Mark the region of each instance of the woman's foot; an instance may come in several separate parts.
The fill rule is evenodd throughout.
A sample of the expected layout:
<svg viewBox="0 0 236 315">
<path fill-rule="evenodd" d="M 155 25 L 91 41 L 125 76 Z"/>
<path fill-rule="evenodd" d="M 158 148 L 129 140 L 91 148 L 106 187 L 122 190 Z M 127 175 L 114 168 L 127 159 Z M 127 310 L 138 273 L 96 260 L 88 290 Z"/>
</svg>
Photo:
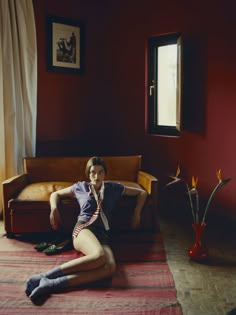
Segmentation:
<svg viewBox="0 0 236 315">
<path fill-rule="evenodd" d="M 29 298 L 33 301 L 37 299 L 38 297 L 46 295 L 54 291 L 57 291 L 66 287 L 69 285 L 68 278 L 69 277 L 65 276 L 63 277 L 59 277 L 55 279 L 49 279 L 45 277 L 41 277 L 43 278 L 41 279 L 38 286 L 33 290 L 29 296 Z"/>
<path fill-rule="evenodd" d="M 42 278 L 54 279 L 59 278 L 65 276 L 64 272 L 62 271 L 60 267 L 56 267 L 50 270 L 45 273 L 42 273 L 34 275 L 28 280 L 26 284 L 26 288 L 25 293 L 26 293 L 28 297 L 36 287 L 38 287 L 40 282 Z"/>
<path fill-rule="evenodd" d="M 54 281 L 43 277 L 40 281 L 38 286 L 35 288 L 33 290 L 29 296 L 30 299 L 33 300 L 37 299 L 40 296 L 46 295 L 51 292 L 51 291 L 53 287 L 53 283 Z"/>
<path fill-rule="evenodd" d="M 30 295 L 35 288 L 39 286 L 40 280 L 44 277 L 43 274 L 38 274 L 34 275 L 28 280 L 26 284 L 26 288 L 25 292 L 27 296 L 31 296 Z"/>
</svg>

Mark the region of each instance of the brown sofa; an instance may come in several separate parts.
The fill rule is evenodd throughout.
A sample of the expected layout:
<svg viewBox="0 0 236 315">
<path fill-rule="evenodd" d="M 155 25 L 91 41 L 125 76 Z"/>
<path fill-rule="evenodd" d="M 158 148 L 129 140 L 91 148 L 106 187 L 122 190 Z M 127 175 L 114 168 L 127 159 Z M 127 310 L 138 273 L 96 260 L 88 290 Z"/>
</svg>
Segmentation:
<svg viewBox="0 0 236 315">
<path fill-rule="evenodd" d="M 51 230 L 49 219 L 50 210 L 49 201 L 50 194 L 54 191 L 71 185 L 75 182 L 84 180 L 88 180 L 85 175 L 85 167 L 87 162 L 90 157 L 28 157 L 24 159 L 24 174 L 18 175 L 3 182 L 3 199 L 4 205 L 3 214 L 5 230 L 8 237 L 13 237 L 17 234 L 37 232 L 50 232 Z M 106 180 L 116 181 L 134 187 L 142 186 L 148 193 L 148 198 L 145 206 L 142 212 L 141 224 L 140 229 L 149 231 L 158 229 L 157 218 L 157 186 L 158 182 L 155 177 L 141 170 L 141 162 L 142 158 L 139 154 L 134 156 L 107 156 L 103 157 L 107 165 L 108 170 Z M 122 199 L 115 209 L 111 224 L 112 228 L 116 230 L 125 230 L 130 229 L 132 213 L 136 202 L 136 197 L 123 196 Z M 59 209 L 63 222 L 64 232 L 72 231 L 79 212 L 79 208 L 76 200 L 71 198 L 65 198 L 60 201 Z"/>
</svg>

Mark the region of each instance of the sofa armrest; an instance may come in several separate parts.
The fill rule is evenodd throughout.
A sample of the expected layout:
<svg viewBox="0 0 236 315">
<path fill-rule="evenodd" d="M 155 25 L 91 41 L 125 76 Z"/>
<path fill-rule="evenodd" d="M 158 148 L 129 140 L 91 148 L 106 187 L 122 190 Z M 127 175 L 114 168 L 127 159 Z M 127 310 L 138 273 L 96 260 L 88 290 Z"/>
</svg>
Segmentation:
<svg viewBox="0 0 236 315">
<path fill-rule="evenodd" d="M 150 214 L 153 219 L 154 225 L 155 226 L 159 225 L 158 224 L 157 212 L 158 200 L 158 179 L 152 175 L 146 172 L 142 171 L 138 171 L 137 182 L 138 184 L 144 188 L 147 192 L 149 197 L 148 198 L 150 206 L 150 210 L 151 212 Z"/>
<path fill-rule="evenodd" d="M 16 197 L 19 193 L 29 182 L 27 174 L 20 174 L 22 175 L 17 175 L 6 180 L 2 182 L 2 189 L 3 209 L 3 216 L 5 228 L 6 232 L 11 232 L 11 222 L 10 211 L 8 205 L 8 203 L 11 199 Z"/>
<path fill-rule="evenodd" d="M 142 171 L 138 171 L 138 175 L 137 180 L 138 184 L 142 186 L 148 193 L 150 195 L 152 195 L 154 192 L 157 196 L 157 188 L 158 182 L 157 178 L 156 178 L 150 174 L 146 172 Z"/>
</svg>

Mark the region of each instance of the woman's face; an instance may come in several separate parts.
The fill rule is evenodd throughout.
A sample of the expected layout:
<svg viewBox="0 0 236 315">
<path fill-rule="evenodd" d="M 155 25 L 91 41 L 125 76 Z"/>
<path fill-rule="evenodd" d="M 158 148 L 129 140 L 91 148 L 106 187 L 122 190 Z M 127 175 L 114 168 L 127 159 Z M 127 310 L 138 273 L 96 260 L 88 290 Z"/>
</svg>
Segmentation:
<svg viewBox="0 0 236 315">
<path fill-rule="evenodd" d="M 90 170 L 89 177 L 91 182 L 95 187 L 96 188 L 100 188 L 105 177 L 105 173 L 104 168 L 100 165 L 95 165 L 90 168 Z"/>
</svg>

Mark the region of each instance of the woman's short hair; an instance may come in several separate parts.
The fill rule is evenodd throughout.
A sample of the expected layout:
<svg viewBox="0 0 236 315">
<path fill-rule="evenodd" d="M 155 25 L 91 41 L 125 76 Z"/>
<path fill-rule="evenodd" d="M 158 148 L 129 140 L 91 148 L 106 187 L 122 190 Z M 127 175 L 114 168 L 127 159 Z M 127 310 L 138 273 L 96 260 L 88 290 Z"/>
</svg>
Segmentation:
<svg viewBox="0 0 236 315">
<path fill-rule="evenodd" d="M 104 160 L 102 158 L 95 156 L 91 158 L 90 158 L 87 163 L 86 165 L 85 172 L 86 176 L 89 177 L 90 171 L 90 169 L 92 166 L 99 165 L 103 167 L 105 174 L 107 174 L 107 167 Z"/>
</svg>

